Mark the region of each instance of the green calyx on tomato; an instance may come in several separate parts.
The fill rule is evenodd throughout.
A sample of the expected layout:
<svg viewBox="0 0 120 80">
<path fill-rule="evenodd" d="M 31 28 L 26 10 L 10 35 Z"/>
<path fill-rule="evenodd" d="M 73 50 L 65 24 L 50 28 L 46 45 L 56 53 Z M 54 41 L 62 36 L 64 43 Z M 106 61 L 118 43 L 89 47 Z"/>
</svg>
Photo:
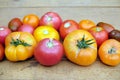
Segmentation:
<svg viewBox="0 0 120 80">
<path fill-rule="evenodd" d="M 91 44 L 95 43 L 91 41 L 93 41 L 93 39 L 85 40 L 85 34 L 82 39 L 83 40 L 78 41 L 80 40 L 77 40 L 77 47 L 80 49 L 84 48 L 82 49 L 88 48 Z"/>
<path fill-rule="evenodd" d="M 116 53 L 116 48 L 112 47 L 112 48 L 108 50 L 109 55 L 110 54 L 112 54 Z"/>
<path fill-rule="evenodd" d="M 21 45 L 26 46 L 31 46 L 31 45 L 21 40 L 17 39 L 16 40 L 12 38 L 12 41 L 9 43 L 15 46 Z"/>
<path fill-rule="evenodd" d="M 54 46 L 53 42 L 53 38 L 52 40 L 51 38 L 47 44 L 48 47 L 50 48 Z"/>
</svg>

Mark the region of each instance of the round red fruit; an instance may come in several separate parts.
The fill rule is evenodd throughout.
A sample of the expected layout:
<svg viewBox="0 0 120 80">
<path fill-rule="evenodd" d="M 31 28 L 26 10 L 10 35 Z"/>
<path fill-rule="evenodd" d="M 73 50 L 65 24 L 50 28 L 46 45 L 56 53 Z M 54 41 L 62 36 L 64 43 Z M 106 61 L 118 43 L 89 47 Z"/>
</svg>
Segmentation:
<svg viewBox="0 0 120 80">
<path fill-rule="evenodd" d="M 5 43 L 5 39 L 7 35 L 11 33 L 11 31 L 8 27 L 2 26 L 0 28 L 0 43 L 4 44 Z"/>
<path fill-rule="evenodd" d="M 95 26 L 96 27 L 92 27 L 89 31 L 94 37 L 95 38 L 97 42 L 97 46 L 99 47 L 104 41 L 108 39 L 108 32 L 101 27 Z"/>
<path fill-rule="evenodd" d="M 79 24 L 73 20 L 68 20 L 64 21 L 61 25 L 60 28 L 59 32 L 60 31 L 61 38 L 63 39 L 67 36 L 66 35 L 75 30 L 78 30 L 79 28 Z"/>
<path fill-rule="evenodd" d="M 47 66 L 51 66 L 56 64 L 60 62 L 62 58 L 64 52 L 63 47 L 63 46 L 60 42 L 60 41 L 53 39 L 46 38 L 46 39 L 41 40 L 38 44 L 35 50 L 34 51 L 34 55 L 36 60 L 41 64 Z"/>
<path fill-rule="evenodd" d="M 60 25 L 61 27 L 62 19 L 61 18 L 57 13 L 53 12 L 48 12 L 46 13 L 41 17 L 39 25 L 42 26 L 46 25 L 51 26 L 52 26 L 57 30 L 59 30 Z"/>
</svg>

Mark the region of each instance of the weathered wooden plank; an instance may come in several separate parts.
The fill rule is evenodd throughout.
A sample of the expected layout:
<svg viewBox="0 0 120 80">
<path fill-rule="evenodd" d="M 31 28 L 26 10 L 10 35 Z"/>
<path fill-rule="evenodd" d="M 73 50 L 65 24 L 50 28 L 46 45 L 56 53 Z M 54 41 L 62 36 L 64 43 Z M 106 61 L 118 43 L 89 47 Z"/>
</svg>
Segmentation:
<svg viewBox="0 0 120 80">
<path fill-rule="evenodd" d="M 70 7 L 74 7 L 78 6 L 77 7 L 83 6 L 83 7 L 87 6 L 91 7 L 89 6 L 94 7 L 105 7 L 103 6 L 107 7 L 111 7 L 109 6 L 116 7 L 120 7 L 120 0 L 63 0 L 65 1 L 61 0 L 0 0 L 0 7 L 57 7 L 62 6 L 66 7 L 64 6 L 68 7 L 66 6 Z"/>
<path fill-rule="evenodd" d="M 88 19 L 93 20 L 97 25 L 97 22 L 103 21 L 104 22 L 110 23 L 111 24 L 117 28 L 120 29 L 120 21 L 119 23 L 120 17 L 120 8 L 70 8 L 66 7 L 68 8 L 0 8 L 0 25 L 5 25 L 6 27 L 8 23 L 9 21 L 9 20 L 15 17 L 20 17 L 22 21 L 22 18 L 27 14 L 33 13 L 39 16 L 40 17 L 45 13 L 49 11 L 54 11 L 58 13 L 62 18 L 63 20 L 70 19 L 76 20 L 78 22 L 83 19 Z"/>
<path fill-rule="evenodd" d="M 18 62 L 16 63 L 10 62 L 5 60 L 5 61 L 0 62 L 0 80 L 119 80 L 120 78 L 120 65 L 119 65 L 115 67 L 111 67 L 103 64 L 99 61 L 97 61 L 93 64 L 91 66 L 85 67 L 74 64 L 69 61 L 62 61 L 58 64 L 54 66 L 48 67 L 43 66 L 39 64 L 34 60 L 30 60 L 22 62 Z"/>
</svg>

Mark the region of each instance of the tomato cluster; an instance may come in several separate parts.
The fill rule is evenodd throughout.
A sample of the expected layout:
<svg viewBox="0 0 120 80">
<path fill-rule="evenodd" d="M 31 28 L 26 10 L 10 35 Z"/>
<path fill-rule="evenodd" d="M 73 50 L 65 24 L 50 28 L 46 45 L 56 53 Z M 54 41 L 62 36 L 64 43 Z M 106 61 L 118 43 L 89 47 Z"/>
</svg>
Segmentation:
<svg viewBox="0 0 120 80">
<path fill-rule="evenodd" d="M 68 20 L 62 21 L 62 19 L 59 15 L 58 13 L 52 12 L 47 12 L 39 19 L 38 15 L 33 14 L 29 14 L 24 16 L 22 21 L 18 18 L 14 18 L 9 21 L 8 26 L 9 27 L 1 26 L 0 29 L 0 60 L 3 60 L 4 56 L 9 60 L 14 62 L 19 61 L 23 61 L 34 56 L 37 61 L 41 64 L 47 66 L 51 66 L 59 63 L 64 55 L 67 58 L 72 62 L 79 65 L 86 66 L 93 64 L 96 60 L 97 56 L 98 55 L 100 59 L 103 63 L 111 66 L 115 66 L 119 64 L 120 64 L 120 35 L 119 37 L 120 32 L 119 30 L 115 30 L 115 28 L 111 25 L 107 23 L 101 22 L 100 22 L 96 25 L 93 21 L 86 19 L 87 20 L 82 20 L 78 23 L 74 20 Z"/>
</svg>

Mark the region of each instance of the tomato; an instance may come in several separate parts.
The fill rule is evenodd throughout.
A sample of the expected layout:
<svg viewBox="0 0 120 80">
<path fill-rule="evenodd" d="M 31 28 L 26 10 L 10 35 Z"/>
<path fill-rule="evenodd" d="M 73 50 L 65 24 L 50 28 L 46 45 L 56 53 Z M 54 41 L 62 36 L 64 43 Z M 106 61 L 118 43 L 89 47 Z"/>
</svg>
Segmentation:
<svg viewBox="0 0 120 80">
<path fill-rule="evenodd" d="M 53 38 L 57 40 L 59 40 L 60 36 L 59 38 L 59 34 L 53 27 L 49 26 L 40 26 L 35 29 L 33 34 L 35 38 L 37 41 L 38 42 L 42 40 L 42 39 L 49 38 Z"/>
<path fill-rule="evenodd" d="M 22 61 L 27 59 L 33 56 L 33 52 L 36 45 L 36 41 L 32 35 L 33 34 L 31 34 L 27 32 L 14 32 L 10 34 L 6 37 L 5 42 L 5 55 L 8 60 L 13 61 Z"/>
<path fill-rule="evenodd" d="M 58 13 L 54 12 L 48 12 L 44 14 L 41 18 L 39 24 L 41 26 L 46 26 L 44 25 L 52 26 L 57 30 L 59 30 L 59 28 L 62 22 L 62 20 Z"/>
<path fill-rule="evenodd" d="M 113 66 L 118 66 L 116 65 L 120 64 L 120 42 L 114 39 L 109 39 L 104 42 L 103 43 L 100 47 L 98 53 L 100 58 L 102 62 L 108 65 Z"/>
<path fill-rule="evenodd" d="M 39 22 L 39 17 L 37 15 L 33 14 L 29 14 L 25 16 L 24 16 L 23 20 L 23 24 L 27 24 L 33 26 L 31 27 L 36 28 L 38 26 Z"/>
<path fill-rule="evenodd" d="M 22 22 L 19 18 L 14 18 L 10 20 L 8 24 L 8 28 L 12 29 L 10 30 L 13 31 L 17 31 L 20 26 L 22 26 L 23 23 Z"/>
<path fill-rule="evenodd" d="M 111 39 L 115 39 L 119 41 L 120 43 L 120 30 L 115 29 L 110 32 L 109 33 L 109 38 Z"/>
<path fill-rule="evenodd" d="M 106 40 L 108 39 L 108 34 L 106 30 L 105 31 L 102 27 L 94 26 L 96 27 L 92 27 L 90 30 L 89 28 L 89 32 L 93 35 L 96 40 L 98 47 Z"/>
<path fill-rule="evenodd" d="M 65 38 L 67 34 L 75 30 L 78 30 L 79 28 L 79 27 L 78 23 L 73 20 L 66 20 L 61 24 L 60 28 L 59 32 L 60 30 L 60 34 L 63 40 Z"/>
<path fill-rule="evenodd" d="M 79 64 L 77 65 L 87 66 L 93 63 L 94 62 L 95 62 L 97 55 L 97 44 L 95 39 L 94 38 L 88 31 L 84 30 L 76 30 L 72 32 L 67 35 L 64 40 L 63 44 L 65 52 L 65 54 L 68 59 L 74 63 Z"/>
<path fill-rule="evenodd" d="M 96 25 L 102 27 L 108 32 L 108 33 L 115 29 L 114 26 L 113 26 L 110 24 L 104 22 L 100 22 Z"/>
<path fill-rule="evenodd" d="M 27 24 L 24 24 L 18 28 L 18 31 L 24 32 L 28 32 L 32 34 L 33 34 L 34 28 L 31 26 Z"/>
<path fill-rule="evenodd" d="M 12 32 L 8 27 L 2 26 L 0 28 L 0 44 L 1 42 L 4 46 L 6 36 Z"/>
<path fill-rule="evenodd" d="M 2 44 L 0 44 L 0 61 L 3 60 L 4 56 L 4 48 Z"/>
<path fill-rule="evenodd" d="M 36 47 L 34 51 L 34 55 L 36 60 L 41 64 L 47 66 L 51 66 L 57 64 L 61 61 L 63 54 L 64 53 L 63 46 L 60 42 L 60 41 L 53 39 L 46 38 L 46 39 L 41 40 Z"/>
<path fill-rule="evenodd" d="M 79 27 L 85 30 L 88 30 L 94 26 L 95 26 L 95 23 L 92 21 L 87 19 L 85 20 L 81 20 L 79 23 Z"/>
</svg>

